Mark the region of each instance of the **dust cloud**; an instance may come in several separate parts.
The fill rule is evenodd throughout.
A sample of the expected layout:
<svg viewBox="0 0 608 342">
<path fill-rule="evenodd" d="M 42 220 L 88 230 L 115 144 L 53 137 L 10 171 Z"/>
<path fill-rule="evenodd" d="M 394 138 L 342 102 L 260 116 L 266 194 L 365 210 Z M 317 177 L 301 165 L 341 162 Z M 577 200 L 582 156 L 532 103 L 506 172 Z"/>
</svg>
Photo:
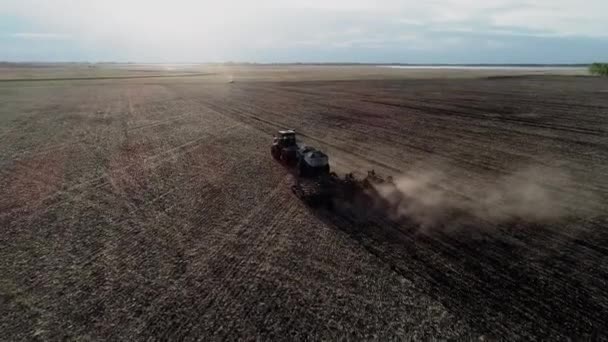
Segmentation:
<svg viewBox="0 0 608 342">
<path fill-rule="evenodd" d="M 476 222 L 495 224 L 516 220 L 543 223 L 559 220 L 569 214 L 567 196 L 563 196 L 563 189 L 571 188 L 572 183 L 570 178 L 565 172 L 548 168 L 526 167 L 509 174 L 492 179 L 483 181 L 477 179 L 472 181 L 469 177 L 455 178 L 438 169 L 431 170 L 418 168 L 394 179 L 393 183 L 376 184 L 375 189 L 382 202 L 382 206 L 392 218 L 413 220 L 423 228 L 429 228 L 444 225 L 456 226 Z"/>
</svg>

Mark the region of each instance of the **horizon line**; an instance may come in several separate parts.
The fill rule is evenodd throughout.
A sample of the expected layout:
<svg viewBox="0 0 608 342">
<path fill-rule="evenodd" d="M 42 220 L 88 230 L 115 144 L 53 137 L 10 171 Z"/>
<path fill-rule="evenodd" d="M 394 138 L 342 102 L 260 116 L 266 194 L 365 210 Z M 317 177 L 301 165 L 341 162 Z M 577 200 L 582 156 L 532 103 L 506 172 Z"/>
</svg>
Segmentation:
<svg viewBox="0 0 608 342">
<path fill-rule="evenodd" d="M 218 62 L 139 62 L 129 61 L 125 62 L 121 61 L 97 61 L 93 62 L 89 61 L 37 61 L 33 60 L 29 61 L 4 61 L 0 60 L 0 65 L 3 64 L 86 64 L 90 65 L 99 64 L 112 64 L 135 65 L 139 64 L 162 65 L 351 65 L 374 66 L 589 66 L 598 62 L 566 63 L 414 63 L 392 62 L 324 62 L 236 62 L 232 61 Z"/>
</svg>

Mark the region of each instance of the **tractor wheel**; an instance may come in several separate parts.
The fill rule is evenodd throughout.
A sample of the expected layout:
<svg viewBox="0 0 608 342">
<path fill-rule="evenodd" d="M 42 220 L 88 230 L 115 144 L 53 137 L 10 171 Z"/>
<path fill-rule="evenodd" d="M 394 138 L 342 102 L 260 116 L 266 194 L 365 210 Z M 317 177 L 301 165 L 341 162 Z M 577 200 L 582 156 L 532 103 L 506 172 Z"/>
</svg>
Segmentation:
<svg viewBox="0 0 608 342">
<path fill-rule="evenodd" d="M 280 154 L 280 160 L 285 164 L 290 166 L 294 164 L 294 160 L 292 156 L 289 152 L 283 151 L 281 151 Z"/>
<path fill-rule="evenodd" d="M 287 153 L 284 152 L 286 151 L 282 151 L 281 150 L 280 155 L 279 159 L 283 162 L 286 163 L 288 162 L 288 158 Z"/>
<path fill-rule="evenodd" d="M 306 163 L 304 162 L 299 162 L 297 165 L 298 176 L 301 177 L 307 177 L 308 173 L 308 168 Z"/>
<path fill-rule="evenodd" d="M 331 212 L 332 211 L 334 211 L 334 207 L 335 208 L 333 199 L 329 198 L 326 198 L 324 204 L 325 209 Z"/>
<path fill-rule="evenodd" d="M 277 148 L 273 147 L 271 147 L 271 154 L 274 159 L 279 160 L 280 158 L 281 157 L 279 152 Z"/>
<path fill-rule="evenodd" d="M 322 172 L 323 172 L 323 175 L 329 175 L 330 173 L 330 167 L 329 165 L 325 165 Z"/>
</svg>

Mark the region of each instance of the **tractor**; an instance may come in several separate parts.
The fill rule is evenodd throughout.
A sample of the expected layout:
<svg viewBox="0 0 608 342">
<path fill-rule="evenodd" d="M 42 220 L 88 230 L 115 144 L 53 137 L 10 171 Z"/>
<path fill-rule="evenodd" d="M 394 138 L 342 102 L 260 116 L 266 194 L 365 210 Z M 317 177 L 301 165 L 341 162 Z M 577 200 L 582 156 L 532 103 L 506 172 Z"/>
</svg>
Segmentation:
<svg viewBox="0 0 608 342">
<path fill-rule="evenodd" d="M 273 140 L 273 143 L 271 147 L 271 154 L 275 159 L 283 162 L 287 164 L 293 164 L 296 160 L 297 150 L 298 148 L 296 140 L 296 134 L 294 130 L 280 130 Z"/>
<path fill-rule="evenodd" d="M 271 154 L 275 159 L 280 161 L 290 167 L 294 167 L 298 177 L 314 178 L 329 174 L 330 170 L 328 160 L 328 156 L 324 153 L 312 147 L 297 143 L 295 130 L 280 130 L 274 138 L 271 148 Z"/>
<path fill-rule="evenodd" d="M 364 207 L 368 207 L 377 202 L 374 198 L 379 197 L 375 190 L 375 186 L 387 182 L 379 176 L 373 170 L 369 171 L 367 177 L 360 179 L 356 178 L 352 173 L 345 175 L 343 179 L 329 169 L 328 155 L 314 148 L 297 142 L 295 130 L 280 130 L 274 138 L 271 148 L 271 156 L 287 166 L 295 176 L 295 183 L 290 187 L 293 193 L 308 204 L 312 206 L 321 206 L 332 208 L 335 202 L 346 203 L 366 203 Z M 392 184 L 392 179 L 388 178 L 388 182 Z"/>
</svg>

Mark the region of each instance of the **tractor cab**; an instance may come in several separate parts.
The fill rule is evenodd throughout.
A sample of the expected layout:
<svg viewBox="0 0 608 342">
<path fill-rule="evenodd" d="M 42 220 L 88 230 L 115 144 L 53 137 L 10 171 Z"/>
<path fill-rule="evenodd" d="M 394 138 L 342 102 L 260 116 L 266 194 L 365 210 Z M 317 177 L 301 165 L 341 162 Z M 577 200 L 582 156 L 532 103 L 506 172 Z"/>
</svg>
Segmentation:
<svg viewBox="0 0 608 342">
<path fill-rule="evenodd" d="M 271 152 L 274 158 L 286 162 L 291 162 L 295 161 L 297 152 L 296 132 L 293 130 L 280 130 L 273 140 L 273 143 L 271 148 Z"/>
<path fill-rule="evenodd" d="M 296 146 L 296 134 L 294 130 L 280 130 L 282 131 L 278 131 L 278 135 L 274 137 L 274 142 L 282 148 Z"/>
</svg>

